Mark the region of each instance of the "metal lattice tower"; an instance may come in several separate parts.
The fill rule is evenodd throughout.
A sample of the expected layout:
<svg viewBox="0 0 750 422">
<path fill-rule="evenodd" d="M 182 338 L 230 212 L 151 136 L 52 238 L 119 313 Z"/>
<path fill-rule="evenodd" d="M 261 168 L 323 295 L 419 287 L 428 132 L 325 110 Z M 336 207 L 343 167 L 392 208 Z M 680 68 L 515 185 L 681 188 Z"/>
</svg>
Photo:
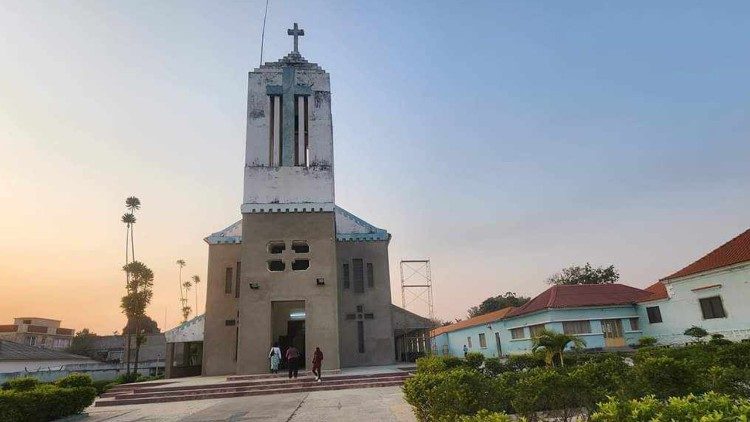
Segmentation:
<svg viewBox="0 0 750 422">
<path fill-rule="evenodd" d="M 427 305 L 429 318 L 434 320 L 433 299 L 431 272 L 431 266 L 429 258 L 421 260 L 401 260 L 400 263 L 401 288 L 402 292 L 402 309 L 408 309 L 408 305 L 418 301 Z"/>
</svg>

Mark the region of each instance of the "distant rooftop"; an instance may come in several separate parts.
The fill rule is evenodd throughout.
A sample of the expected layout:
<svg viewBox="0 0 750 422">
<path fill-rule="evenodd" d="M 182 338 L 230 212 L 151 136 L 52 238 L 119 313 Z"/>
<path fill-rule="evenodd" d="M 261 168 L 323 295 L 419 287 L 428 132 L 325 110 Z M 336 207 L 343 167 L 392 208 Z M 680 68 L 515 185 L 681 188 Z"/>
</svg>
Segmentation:
<svg viewBox="0 0 750 422">
<path fill-rule="evenodd" d="M 47 349 L 18 343 L 6 340 L 0 340 L 0 361 L 25 361 L 68 360 L 92 360 L 87 357 L 58 351 L 51 349 Z"/>
<path fill-rule="evenodd" d="M 513 307 L 507 307 L 502 309 L 454 323 L 449 325 L 436 328 L 431 332 L 431 336 L 436 336 L 445 333 L 455 331 L 461 329 L 482 325 L 502 319 L 515 308 Z"/>
<path fill-rule="evenodd" d="M 750 261 L 750 228 L 734 238 L 710 252 L 706 255 L 691 264 L 660 280 L 666 282 L 679 278 L 703 272 L 721 268 L 745 262 Z"/>
</svg>

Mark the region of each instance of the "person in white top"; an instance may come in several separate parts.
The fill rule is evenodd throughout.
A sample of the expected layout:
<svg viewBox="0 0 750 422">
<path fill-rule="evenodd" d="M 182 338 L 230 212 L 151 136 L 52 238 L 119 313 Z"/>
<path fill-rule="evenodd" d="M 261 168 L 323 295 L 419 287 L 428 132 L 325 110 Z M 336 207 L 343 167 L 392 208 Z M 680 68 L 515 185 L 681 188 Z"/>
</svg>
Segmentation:
<svg viewBox="0 0 750 422">
<path fill-rule="evenodd" d="M 271 348 L 269 352 L 270 365 L 271 373 L 278 373 L 278 369 L 281 358 L 281 351 L 278 342 L 275 342 Z"/>
</svg>

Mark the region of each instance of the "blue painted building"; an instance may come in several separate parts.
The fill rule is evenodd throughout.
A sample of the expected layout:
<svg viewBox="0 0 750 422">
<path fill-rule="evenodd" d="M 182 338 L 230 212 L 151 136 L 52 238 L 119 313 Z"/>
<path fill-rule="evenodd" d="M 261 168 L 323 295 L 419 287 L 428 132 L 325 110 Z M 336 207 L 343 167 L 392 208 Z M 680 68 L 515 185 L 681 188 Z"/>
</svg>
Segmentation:
<svg viewBox="0 0 750 422">
<path fill-rule="evenodd" d="M 702 326 L 711 333 L 719 333 L 732 340 L 750 339 L 750 312 L 745 304 L 750 297 L 750 229 L 696 261 L 644 290 L 620 284 L 596 285 L 554 285 L 519 308 L 504 309 L 433 330 L 431 334 L 433 353 L 446 355 L 463 356 L 464 351 L 479 352 L 489 357 L 531 352 L 533 335 L 543 329 L 579 336 L 585 341 L 588 349 L 617 349 L 636 344 L 642 336 L 653 336 L 662 344 L 678 344 L 690 341 L 681 333 L 693 325 Z"/>
</svg>

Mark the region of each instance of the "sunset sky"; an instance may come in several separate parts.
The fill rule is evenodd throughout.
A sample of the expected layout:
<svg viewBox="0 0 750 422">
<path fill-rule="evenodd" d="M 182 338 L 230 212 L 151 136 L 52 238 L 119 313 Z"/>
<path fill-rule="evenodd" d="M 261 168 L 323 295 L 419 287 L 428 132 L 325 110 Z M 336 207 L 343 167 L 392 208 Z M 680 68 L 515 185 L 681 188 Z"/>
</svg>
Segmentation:
<svg viewBox="0 0 750 422">
<path fill-rule="evenodd" d="M 285 30 L 297 21 L 307 34 L 299 41 L 302 54 L 331 73 L 337 204 L 391 233 L 391 280 L 394 302 L 400 303 L 398 260 L 429 257 L 433 264 L 435 311 L 439 318 L 465 317 L 466 309 L 487 297 L 509 291 L 531 296 L 545 290 L 544 278 L 572 263 L 615 264 L 624 282 L 641 288 L 689 263 L 750 226 L 750 54 L 750 2 L 612 2 L 284 1 L 270 0 L 264 60 L 277 60 L 292 48 Z M 180 322 L 177 258 L 186 259 L 185 275 L 199 274 L 205 281 L 207 250 L 203 237 L 238 220 L 242 193 L 247 72 L 258 66 L 264 1 L 237 2 L 141 1 L 0 1 L 0 325 L 22 315 L 63 319 L 63 326 L 108 334 L 125 326 L 118 302 L 124 293 L 124 198 L 135 194 L 143 203 L 135 229 L 135 255 L 155 271 L 154 299 L 147 312 L 164 329 Z"/>
</svg>

